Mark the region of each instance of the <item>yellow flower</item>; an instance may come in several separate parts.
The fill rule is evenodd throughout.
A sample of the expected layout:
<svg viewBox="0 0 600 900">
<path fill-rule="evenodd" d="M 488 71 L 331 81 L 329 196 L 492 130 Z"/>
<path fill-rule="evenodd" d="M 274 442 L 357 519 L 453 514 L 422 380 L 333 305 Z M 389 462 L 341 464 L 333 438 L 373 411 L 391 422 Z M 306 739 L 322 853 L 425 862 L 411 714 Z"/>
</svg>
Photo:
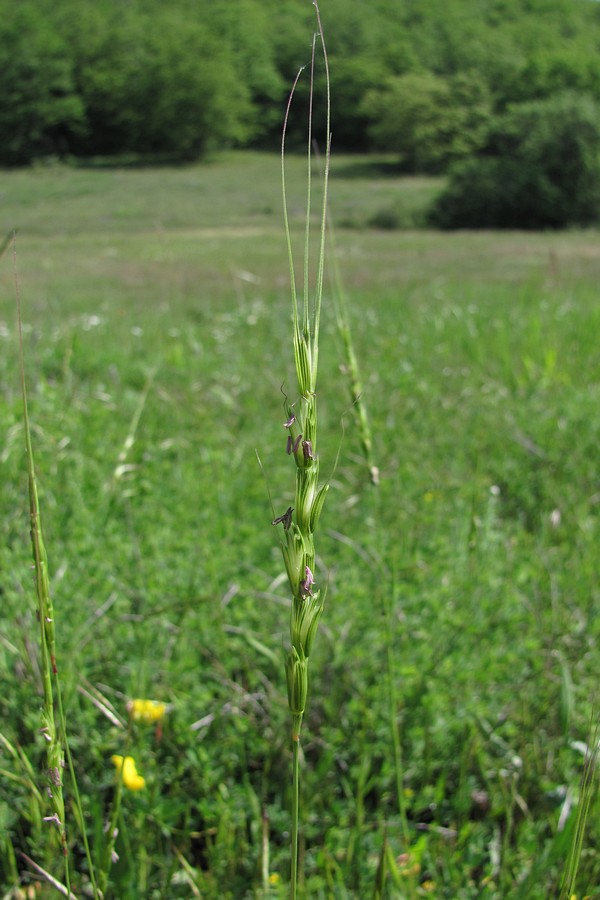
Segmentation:
<svg viewBox="0 0 600 900">
<path fill-rule="evenodd" d="M 277 873 L 271 873 L 269 876 L 269 883 L 271 886 L 275 886 L 279 884 L 280 880 L 280 875 Z"/>
<path fill-rule="evenodd" d="M 137 771 L 135 760 L 130 756 L 124 757 L 116 754 L 111 757 L 112 761 L 116 768 L 118 773 L 122 778 L 124 786 L 131 791 L 137 791 L 145 788 L 145 780 Z"/>
<path fill-rule="evenodd" d="M 128 702 L 127 708 L 131 717 L 134 721 L 139 721 L 148 724 L 161 721 L 165 715 L 166 709 L 166 704 L 161 702 L 147 699 L 133 699 Z"/>
</svg>

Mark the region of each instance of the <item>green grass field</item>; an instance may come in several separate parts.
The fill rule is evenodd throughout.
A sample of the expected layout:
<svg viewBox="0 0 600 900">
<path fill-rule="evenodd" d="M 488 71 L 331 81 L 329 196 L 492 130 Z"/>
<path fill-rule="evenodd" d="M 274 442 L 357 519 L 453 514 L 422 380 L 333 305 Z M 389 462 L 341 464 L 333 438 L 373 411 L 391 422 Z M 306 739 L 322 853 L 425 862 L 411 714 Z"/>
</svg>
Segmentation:
<svg viewBox="0 0 600 900">
<path fill-rule="evenodd" d="M 318 539 L 320 579 L 329 583 L 326 608 L 312 661 L 310 697 L 304 735 L 302 858 L 307 898 L 369 898 L 387 846 L 387 898 L 557 898 L 573 838 L 586 743 L 598 713 L 599 638 L 600 252 L 597 232 L 440 234 L 424 230 L 389 230 L 390 224 L 417 224 L 438 182 L 397 178 L 383 163 L 335 157 L 330 205 L 382 485 L 374 490 L 368 482 L 343 371 L 343 351 L 326 286 L 319 395 L 321 468 L 332 480 Z M 289 600 L 268 497 L 281 512 L 290 500 L 281 389 L 294 389 L 287 265 L 277 155 L 229 154 L 201 166 L 150 168 L 46 168 L 0 173 L 0 234 L 15 229 L 32 426 L 70 733 L 93 851 L 100 854 L 116 779 L 110 755 L 131 752 L 147 784 L 143 791 L 123 793 L 112 898 L 260 897 L 267 809 L 272 897 L 287 897 L 291 753 L 283 660 Z M 11 748 L 0 755 L 0 879 L 4 897 L 16 898 L 26 854 L 60 878 L 63 864 L 30 784 L 44 782 L 37 630 L 32 582 L 12 251 L 0 259 L 0 732 Z M 576 896 L 600 893 L 598 805 L 592 801 Z M 127 700 L 148 697 L 169 704 L 162 727 L 127 723 Z M 305 192 L 303 159 L 289 158 L 291 222 L 300 235 Z M 76 896 L 86 881 L 80 840 L 71 817 Z M 399 725 L 403 790 L 398 798 L 392 720 Z"/>
</svg>

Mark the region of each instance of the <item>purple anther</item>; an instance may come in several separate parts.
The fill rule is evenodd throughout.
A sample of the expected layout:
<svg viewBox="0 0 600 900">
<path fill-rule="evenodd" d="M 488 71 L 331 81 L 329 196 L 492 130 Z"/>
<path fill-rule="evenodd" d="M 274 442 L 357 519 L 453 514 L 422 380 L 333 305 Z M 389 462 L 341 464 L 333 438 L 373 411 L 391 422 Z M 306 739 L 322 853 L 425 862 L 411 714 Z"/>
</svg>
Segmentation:
<svg viewBox="0 0 600 900">
<path fill-rule="evenodd" d="M 48 770 L 48 774 L 49 778 L 52 782 L 57 787 L 61 785 L 61 775 L 60 771 L 58 767 L 54 767 Z"/>
<path fill-rule="evenodd" d="M 292 424 L 296 421 L 296 417 L 294 413 L 291 413 L 291 417 L 285 422 L 283 423 L 283 427 L 288 428 L 290 428 Z"/>
<path fill-rule="evenodd" d="M 289 506 L 284 514 L 272 520 L 272 524 L 275 525 L 282 523 L 285 531 L 288 531 L 291 525 L 292 521 L 293 508 Z"/>
<path fill-rule="evenodd" d="M 314 578 L 312 573 L 309 567 L 305 565 L 305 578 L 300 584 L 301 591 L 304 596 L 311 595 L 312 597 L 312 592 L 311 588 L 314 584 Z"/>
<path fill-rule="evenodd" d="M 302 443 L 303 454 L 305 459 L 314 459 L 313 453 L 312 442 L 309 440 L 303 440 Z"/>
<path fill-rule="evenodd" d="M 299 435 L 296 439 L 293 445 L 293 453 L 295 454 L 301 441 L 303 435 Z"/>
<path fill-rule="evenodd" d="M 286 451 L 287 455 L 291 455 L 292 451 L 293 444 L 293 440 L 291 435 L 288 435 L 286 446 Z"/>
</svg>

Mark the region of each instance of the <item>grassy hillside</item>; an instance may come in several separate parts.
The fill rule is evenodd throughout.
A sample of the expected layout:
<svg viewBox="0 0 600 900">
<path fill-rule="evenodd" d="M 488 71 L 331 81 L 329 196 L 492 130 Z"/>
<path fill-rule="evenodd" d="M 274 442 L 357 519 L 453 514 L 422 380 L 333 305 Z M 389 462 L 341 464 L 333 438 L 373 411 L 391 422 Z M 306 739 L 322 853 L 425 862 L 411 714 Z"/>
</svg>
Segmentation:
<svg viewBox="0 0 600 900">
<path fill-rule="evenodd" d="M 388 897 L 495 898 L 557 896 L 575 823 L 583 754 L 595 716 L 598 663 L 598 463 L 600 379 L 598 234 L 441 233 L 368 227 L 382 210 L 417 218 L 440 182 L 398 179 L 380 162 L 336 157 L 332 174 L 332 206 L 339 257 L 382 481 L 378 490 L 369 485 L 353 418 L 328 286 L 325 301 L 320 402 L 321 464 L 332 483 L 321 526 L 319 573 L 329 592 L 311 669 L 311 702 L 306 724 L 303 849 L 307 897 L 371 897 L 385 840 L 389 844 Z M 71 737 L 93 851 L 98 854 L 114 789 L 113 754 L 132 753 L 147 785 L 123 795 L 112 897 L 257 897 L 261 882 L 263 805 L 268 812 L 272 896 L 286 896 L 290 791 L 288 731 L 282 649 L 288 624 L 288 598 L 271 518 L 288 505 L 289 461 L 285 454 L 281 386 L 291 388 L 288 281 L 276 156 L 232 153 L 201 167 L 96 169 L 54 168 L 0 174 L 2 232 L 16 228 L 31 416 Z M 0 666 L 6 680 L 0 703 L 4 751 L 0 784 L 0 876 L 5 894 L 17 885 L 26 853 L 61 878 L 61 863 L 30 785 L 43 782 L 39 682 L 15 327 L 13 262 L 10 251 L 0 261 Z M 600 891 L 597 810 L 592 807 L 578 893 Z M 151 698 L 169 704 L 161 726 L 126 723 L 131 698 Z M 292 222 L 300 240 L 304 189 L 303 160 L 288 160 Z M 74 861 L 86 872 L 71 812 Z M 79 897 L 84 874 L 72 886 Z"/>
</svg>

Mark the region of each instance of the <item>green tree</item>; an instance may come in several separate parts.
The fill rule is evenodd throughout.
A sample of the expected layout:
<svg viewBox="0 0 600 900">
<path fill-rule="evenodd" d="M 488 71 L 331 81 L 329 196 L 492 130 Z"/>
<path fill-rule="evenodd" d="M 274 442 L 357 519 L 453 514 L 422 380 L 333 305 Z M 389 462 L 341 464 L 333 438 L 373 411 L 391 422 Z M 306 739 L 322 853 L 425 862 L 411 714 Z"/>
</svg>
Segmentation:
<svg viewBox="0 0 600 900">
<path fill-rule="evenodd" d="M 373 148 L 399 153 L 401 166 L 405 171 L 434 173 L 443 171 L 450 162 L 463 158 L 480 146 L 489 120 L 491 103 L 486 87 L 473 72 L 446 80 L 427 71 L 390 78 L 382 88 L 367 93 L 362 108 L 373 120 L 369 131 Z"/>
<path fill-rule="evenodd" d="M 70 24 L 77 84 L 87 112 L 89 135 L 79 148 L 82 153 L 109 154 L 126 152 L 147 153 L 169 153 L 185 158 L 197 157 L 211 147 L 245 142 L 251 132 L 252 106 L 247 85 L 237 77 L 230 48 L 203 24 L 190 18 L 176 8 L 138 10 L 131 8 L 109 9 L 105 6 L 91 10 L 79 19 L 73 18 Z"/>
<path fill-rule="evenodd" d="M 227 145 L 247 143 L 254 131 L 254 116 L 250 84 L 237 75 L 234 49 L 223 42 L 200 22 L 192 22 L 169 10 L 147 22 L 146 31 L 150 56 L 146 83 L 148 116 L 142 134 L 140 150 L 172 151 L 186 157 L 195 157 L 210 149 Z"/>
<path fill-rule="evenodd" d="M 0 163 L 11 165 L 28 163 L 37 157 L 64 153 L 69 149 L 73 136 L 82 134 L 85 129 L 85 109 L 75 90 L 72 65 L 67 46 L 42 15 L 29 5 L 11 5 L 10 15 L 0 16 L 0 67 L 3 73 L 2 99 L 0 103 Z"/>
<path fill-rule="evenodd" d="M 288 86 L 276 64 L 275 39 L 273 18 L 269 15 L 264 3 L 257 0 L 236 0 L 236 4 L 228 0 L 214 0 L 210 4 L 210 16 L 200 17 L 196 14 L 197 21 L 207 20 L 222 46 L 228 48 L 228 57 L 235 74 L 235 84 L 230 85 L 234 97 L 241 90 L 246 93 L 251 105 L 252 113 L 245 116 L 246 133 L 243 140 L 254 139 L 259 142 L 281 127 L 281 111 Z M 303 35 L 305 43 L 307 31 Z"/>
<path fill-rule="evenodd" d="M 336 146 L 348 148 L 355 151 L 368 149 L 369 144 L 369 116 L 363 101 L 366 96 L 376 90 L 378 85 L 385 79 L 385 70 L 379 59 L 363 57 L 352 59 L 341 57 L 332 59 L 331 64 L 331 91 L 336 103 L 332 112 L 332 128 Z"/>
<path fill-rule="evenodd" d="M 600 59 L 597 54 L 584 52 L 584 46 L 579 42 L 574 44 L 570 43 L 558 48 L 538 47 L 528 57 L 517 70 L 512 72 L 506 86 L 511 102 L 524 102 L 529 100 L 538 99 L 569 90 L 584 93 L 590 93 L 600 99 Z"/>
</svg>

